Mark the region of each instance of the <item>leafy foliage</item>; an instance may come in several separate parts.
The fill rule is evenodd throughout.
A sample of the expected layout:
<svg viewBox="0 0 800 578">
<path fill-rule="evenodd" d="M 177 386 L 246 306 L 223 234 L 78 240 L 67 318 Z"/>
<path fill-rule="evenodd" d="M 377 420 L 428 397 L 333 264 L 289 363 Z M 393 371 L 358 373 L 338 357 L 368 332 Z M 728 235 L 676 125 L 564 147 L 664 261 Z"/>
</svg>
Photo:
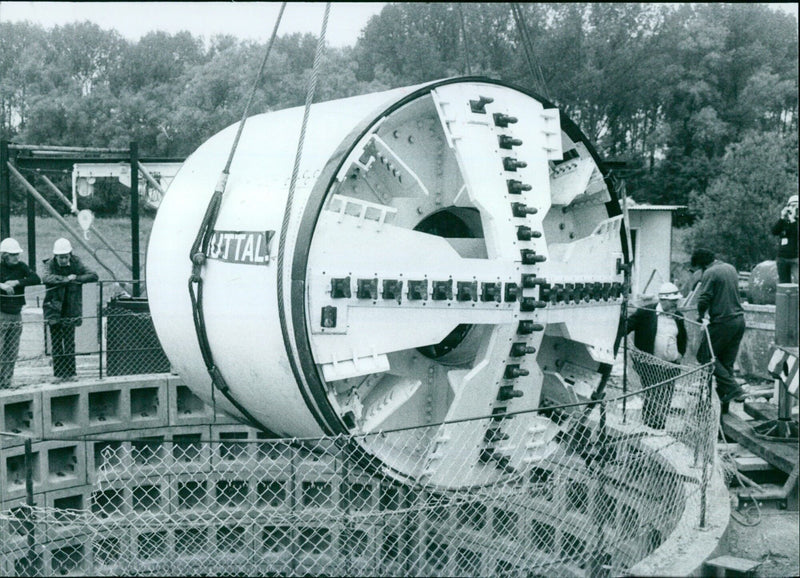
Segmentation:
<svg viewBox="0 0 800 578">
<path fill-rule="evenodd" d="M 704 194 L 695 191 L 691 196 L 690 204 L 700 216 L 689 237 L 692 247 L 705 246 L 738 268 L 748 270 L 766 258 L 774 258 L 777 244 L 770 231 L 789 195 L 797 193 L 797 135 L 783 135 L 779 133 L 749 132 L 740 142 L 730 145 L 720 164 L 719 174 L 710 184 Z"/>
<path fill-rule="evenodd" d="M 761 4 L 555 3 L 519 3 L 541 74 L 529 67 L 521 37 L 508 3 L 389 3 L 368 22 L 353 47 L 327 49 L 321 68 L 317 99 L 328 100 L 468 73 L 498 78 L 544 95 L 576 121 L 606 159 L 627 161 L 627 188 L 638 201 L 689 205 L 699 227 L 690 237 L 721 248 L 737 247 L 730 260 L 746 265 L 771 256 L 770 238 L 748 244 L 732 244 L 732 238 L 756 222 L 745 208 L 744 191 L 762 191 L 750 208 L 764 219 L 785 192 L 775 178 L 797 180 L 796 162 L 785 161 L 777 149 L 797 153 L 798 71 L 797 19 Z M 238 120 L 266 46 L 228 36 L 216 36 L 206 43 L 188 33 L 151 32 L 134 43 L 86 21 L 45 30 L 29 23 L 0 23 L 0 138 L 31 144 L 123 147 L 135 139 L 143 156 L 186 156 L 213 134 Z M 251 108 L 253 114 L 303 104 L 317 43 L 314 34 L 290 34 L 278 36 Z M 22 191 L 15 189 L 14 209 L 22 207 Z M 750 170 L 737 170 L 735 162 L 749 163 Z"/>
</svg>

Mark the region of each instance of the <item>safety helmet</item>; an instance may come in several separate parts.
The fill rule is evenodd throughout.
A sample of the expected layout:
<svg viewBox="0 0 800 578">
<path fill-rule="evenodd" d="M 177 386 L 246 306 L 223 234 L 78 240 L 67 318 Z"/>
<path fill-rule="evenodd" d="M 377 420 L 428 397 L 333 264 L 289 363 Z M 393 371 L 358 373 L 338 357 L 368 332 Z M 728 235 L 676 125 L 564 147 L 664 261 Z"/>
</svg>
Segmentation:
<svg viewBox="0 0 800 578">
<path fill-rule="evenodd" d="M 793 204 L 797 205 L 798 203 L 798 195 L 794 195 L 790 196 L 787 202 L 787 204 Z"/>
<path fill-rule="evenodd" d="M 17 254 L 22 253 L 22 249 L 19 244 L 15 239 L 8 237 L 10 238 L 3 239 L 0 243 L 0 253 L 6 253 Z"/>
<path fill-rule="evenodd" d="M 659 289 L 658 295 L 659 299 L 674 300 L 679 300 L 681 296 L 680 292 L 677 286 L 670 282 L 666 282 L 661 285 Z"/>
<path fill-rule="evenodd" d="M 68 239 L 63 238 L 59 238 L 54 242 L 53 251 L 53 255 L 59 255 L 68 254 L 72 252 L 72 248 L 71 244 Z"/>
</svg>

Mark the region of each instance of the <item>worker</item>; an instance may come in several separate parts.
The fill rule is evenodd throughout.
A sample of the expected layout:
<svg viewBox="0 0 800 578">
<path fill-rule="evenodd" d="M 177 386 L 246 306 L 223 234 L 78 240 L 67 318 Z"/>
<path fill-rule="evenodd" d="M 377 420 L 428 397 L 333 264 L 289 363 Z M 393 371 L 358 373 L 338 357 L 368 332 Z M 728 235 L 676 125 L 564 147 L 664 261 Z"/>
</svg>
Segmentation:
<svg viewBox="0 0 800 578">
<path fill-rule="evenodd" d="M 64 238 L 59 238 L 54 242 L 52 258 L 45 260 L 45 269 L 42 279 L 47 289 L 43 304 L 43 314 L 50 331 L 55 382 L 72 381 L 76 380 L 75 349 L 75 327 L 82 325 L 82 284 L 98 281 L 98 275 L 87 267 L 73 254 L 70 242 Z"/>
<path fill-rule="evenodd" d="M 651 428 L 664 429 L 672 399 L 676 380 L 681 375 L 681 368 L 677 365 L 686 351 L 687 337 L 683 316 L 678 310 L 681 294 L 677 286 L 669 282 L 662 284 L 659 289 L 657 303 L 637 309 L 627 320 L 627 333 L 634 332 L 634 347 L 654 357 L 649 359 L 644 356 L 633 355 L 633 364 L 643 389 L 642 421 Z M 614 346 L 616 351 L 623 334 L 621 326 Z"/>
<path fill-rule="evenodd" d="M 744 312 L 739 298 L 738 283 L 738 273 L 733 266 L 715 258 L 714 253 L 707 249 L 699 248 L 694 251 L 691 258 L 691 267 L 702 270 L 697 302 L 698 322 L 706 324 L 705 316 L 708 312 L 707 326 L 711 350 L 707 338 L 703 338 L 697 353 L 697 361 L 704 364 L 710 361 L 713 354 L 716 358 L 713 374 L 716 380 L 716 388 L 720 401 L 723 405 L 723 412 L 727 411 L 727 405 L 731 400 L 742 401 L 746 393 L 734 378 L 734 365 L 745 328 Z"/>
<path fill-rule="evenodd" d="M 798 283 L 798 223 L 797 219 L 798 203 L 798 195 L 791 195 L 788 200 L 786 206 L 782 209 L 780 217 L 772 228 L 772 234 L 780 237 L 776 262 L 779 283 Z"/>
<path fill-rule="evenodd" d="M 10 237 L 0 241 L 0 389 L 10 388 L 19 348 L 22 331 L 21 309 L 25 304 L 25 287 L 40 284 L 40 278 L 35 272 L 31 271 L 27 264 L 19 259 L 22 249 L 16 240 Z"/>
</svg>

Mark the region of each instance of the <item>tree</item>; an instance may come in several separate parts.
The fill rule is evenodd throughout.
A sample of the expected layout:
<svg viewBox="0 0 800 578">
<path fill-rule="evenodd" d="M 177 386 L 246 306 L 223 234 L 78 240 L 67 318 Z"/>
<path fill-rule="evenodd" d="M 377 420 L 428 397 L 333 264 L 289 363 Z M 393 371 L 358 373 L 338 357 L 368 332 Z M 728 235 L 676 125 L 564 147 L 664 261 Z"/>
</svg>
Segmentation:
<svg viewBox="0 0 800 578">
<path fill-rule="evenodd" d="M 147 33 L 135 44 L 128 47 L 121 56 L 121 61 L 110 82 L 112 91 L 118 93 L 125 89 L 139 91 L 146 87 L 168 84 L 174 85 L 187 68 L 201 64 L 207 60 L 201 40 L 184 31 L 171 35 L 161 31 Z"/>
<path fill-rule="evenodd" d="M 46 35 L 41 28 L 25 22 L 17 24 L 2 22 L 0 26 L 0 137 L 10 139 L 23 130 L 27 121 L 30 98 L 42 92 L 44 81 L 41 64 L 43 60 L 46 43 Z"/>
<path fill-rule="evenodd" d="M 55 73 L 53 77 L 54 83 L 59 91 L 74 90 L 81 96 L 89 95 L 97 83 L 106 84 L 120 65 L 126 42 L 116 31 L 105 31 L 96 24 L 87 21 L 82 23 L 73 23 L 55 27 L 49 35 L 48 51 L 45 63 L 55 65 L 50 69 Z"/>
<path fill-rule="evenodd" d="M 705 246 L 739 269 L 748 270 L 761 261 L 775 258 L 775 238 L 771 236 L 770 230 L 789 194 L 796 193 L 798 180 L 797 153 L 798 140 L 796 134 L 786 135 L 776 132 L 750 132 L 745 135 L 741 142 L 729 146 L 721 162 L 719 174 L 709 185 L 704 194 L 697 191 L 690 196 L 690 206 L 699 216 L 688 237 L 691 247 Z"/>
</svg>

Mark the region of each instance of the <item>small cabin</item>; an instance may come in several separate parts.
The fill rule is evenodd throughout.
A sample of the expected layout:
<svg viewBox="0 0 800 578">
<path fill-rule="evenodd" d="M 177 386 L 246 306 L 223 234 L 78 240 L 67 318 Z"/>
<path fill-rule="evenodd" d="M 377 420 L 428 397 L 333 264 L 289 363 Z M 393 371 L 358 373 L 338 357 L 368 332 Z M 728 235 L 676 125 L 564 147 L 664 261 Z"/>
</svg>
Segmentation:
<svg viewBox="0 0 800 578">
<path fill-rule="evenodd" d="M 631 288 L 632 296 L 655 295 L 662 283 L 670 281 L 672 245 L 672 227 L 673 213 L 678 210 L 687 208 L 683 205 L 657 205 L 637 203 L 628 198 L 628 208 L 629 224 L 634 263 L 631 278 Z"/>
</svg>

